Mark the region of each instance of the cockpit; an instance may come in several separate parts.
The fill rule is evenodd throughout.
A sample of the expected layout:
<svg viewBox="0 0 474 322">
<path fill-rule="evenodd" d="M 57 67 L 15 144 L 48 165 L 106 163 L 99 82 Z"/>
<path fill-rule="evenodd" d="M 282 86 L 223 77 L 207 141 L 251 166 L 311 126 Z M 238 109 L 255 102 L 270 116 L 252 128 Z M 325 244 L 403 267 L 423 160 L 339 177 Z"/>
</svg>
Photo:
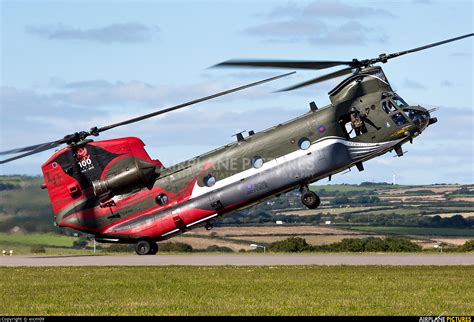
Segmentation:
<svg viewBox="0 0 474 322">
<path fill-rule="evenodd" d="M 411 106 L 406 102 L 396 93 L 387 91 L 381 94 L 381 101 L 379 107 L 383 112 L 371 112 L 377 109 L 375 104 L 368 106 L 352 106 L 346 113 L 341 115 L 338 121 L 342 128 L 344 136 L 348 139 L 352 139 L 370 132 L 371 137 L 374 138 L 377 132 L 383 128 L 389 129 L 381 132 L 383 136 L 388 132 L 392 135 L 406 135 L 410 133 L 416 136 L 424 130 L 429 125 L 436 122 L 436 118 L 430 118 L 430 113 L 424 108 L 420 106 Z"/>
<path fill-rule="evenodd" d="M 404 111 L 413 122 L 413 123 L 421 129 L 423 129 L 428 125 L 430 117 L 429 113 L 426 111 L 417 110 L 413 109 L 404 109 Z"/>
<path fill-rule="evenodd" d="M 430 120 L 430 116 L 429 112 L 425 109 L 421 107 L 409 106 L 398 94 L 394 93 L 382 93 L 382 109 L 385 113 L 389 114 L 395 124 L 400 127 L 408 123 L 408 119 L 412 121 L 421 131 L 429 124 Z"/>
</svg>

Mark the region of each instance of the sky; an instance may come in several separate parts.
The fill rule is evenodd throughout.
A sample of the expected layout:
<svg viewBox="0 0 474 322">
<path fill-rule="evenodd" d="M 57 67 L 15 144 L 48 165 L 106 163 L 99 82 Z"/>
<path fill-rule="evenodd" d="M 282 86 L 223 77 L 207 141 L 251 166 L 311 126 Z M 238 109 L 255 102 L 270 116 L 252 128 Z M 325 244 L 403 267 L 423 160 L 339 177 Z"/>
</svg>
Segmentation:
<svg viewBox="0 0 474 322">
<path fill-rule="evenodd" d="M 59 139 L 67 134 L 113 123 L 286 72 L 278 69 L 213 69 L 208 67 L 231 58 L 305 60 L 341 60 L 362 59 L 413 48 L 473 32 L 473 2 L 424 0 L 400 1 L 159 1 L 1 1 L 0 59 L 0 151 Z M 366 162 L 364 172 L 353 171 L 333 176 L 331 183 L 391 182 L 394 176 L 398 184 L 474 183 L 473 41 L 472 37 L 442 46 L 392 59 L 382 66 L 393 88 L 411 105 L 419 104 L 429 108 L 440 107 L 434 114 L 439 121 L 410 144 L 404 145 L 405 156 L 396 159 L 392 153 Z M 136 124 L 122 127 L 101 134 L 100 140 L 133 135 L 145 141 L 147 152 L 169 166 L 233 141 L 232 135 L 243 130 L 259 131 L 306 113 L 312 100 L 320 107 L 329 104 L 327 93 L 343 79 L 336 79 L 291 92 L 273 93 L 277 90 L 335 70 L 298 71 L 295 75 Z M 0 174 L 41 174 L 40 165 L 55 151 L 47 151 L 0 166 Z"/>
</svg>

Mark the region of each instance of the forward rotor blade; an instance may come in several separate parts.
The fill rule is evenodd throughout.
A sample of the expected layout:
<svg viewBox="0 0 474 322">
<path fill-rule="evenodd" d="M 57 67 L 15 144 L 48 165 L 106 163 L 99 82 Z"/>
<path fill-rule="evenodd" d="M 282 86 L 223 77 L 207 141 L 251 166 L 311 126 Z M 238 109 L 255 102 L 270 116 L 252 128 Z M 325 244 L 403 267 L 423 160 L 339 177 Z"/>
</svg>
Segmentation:
<svg viewBox="0 0 474 322">
<path fill-rule="evenodd" d="M 58 140 L 60 141 L 51 142 L 40 145 L 37 146 L 39 147 L 35 149 L 30 151 L 23 154 L 18 155 L 14 157 L 0 161 L 0 164 L 2 164 L 15 160 L 34 154 L 42 152 L 56 147 L 62 144 L 62 140 Z M 18 149 L 16 150 L 20 150 L 22 149 Z M 10 150 L 13 151 L 15 150 Z M 16 152 L 17 153 L 20 151 Z"/>
<path fill-rule="evenodd" d="M 102 127 L 97 129 L 97 133 L 101 132 L 120 126 L 140 121 L 149 118 L 163 114 L 192 105 L 215 98 L 221 96 L 225 95 L 248 88 L 255 86 L 294 74 L 295 72 L 288 73 L 269 78 L 242 86 L 221 92 L 208 96 L 201 98 L 185 103 L 151 113 L 124 121 L 110 125 Z"/>
<path fill-rule="evenodd" d="M 349 67 L 338 71 L 321 76 L 317 78 L 313 79 L 307 81 L 278 91 L 279 92 L 288 91 L 303 87 L 320 82 L 328 80 L 334 78 L 352 73 L 352 67 Z"/>
<path fill-rule="evenodd" d="M 304 69 L 314 69 L 316 70 L 328 68 L 341 65 L 347 65 L 352 66 L 353 62 L 351 61 L 277 61 L 255 60 L 229 60 L 213 66 L 212 67 L 234 66 L 247 67 L 272 67 L 281 68 Z"/>
<path fill-rule="evenodd" d="M 474 36 L 474 33 L 470 33 L 465 35 L 438 42 L 419 47 L 399 52 L 396 52 L 385 56 L 385 58 L 382 54 L 379 58 L 375 58 L 371 60 L 370 59 L 371 63 L 378 62 L 383 61 L 381 62 L 386 62 L 386 60 L 410 53 L 411 53 L 427 49 L 433 47 L 439 46 L 447 43 Z"/>
</svg>

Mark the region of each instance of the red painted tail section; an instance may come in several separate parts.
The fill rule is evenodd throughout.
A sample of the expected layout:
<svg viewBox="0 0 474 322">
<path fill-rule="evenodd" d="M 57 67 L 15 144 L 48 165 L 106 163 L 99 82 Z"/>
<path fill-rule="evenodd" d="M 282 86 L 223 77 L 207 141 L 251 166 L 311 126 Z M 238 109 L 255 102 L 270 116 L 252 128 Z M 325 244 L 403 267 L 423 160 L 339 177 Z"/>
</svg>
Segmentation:
<svg viewBox="0 0 474 322">
<path fill-rule="evenodd" d="M 140 139 L 132 137 L 99 141 L 95 142 L 93 141 L 73 147 L 69 147 L 61 149 L 48 159 L 42 166 L 42 170 L 46 185 L 56 218 L 56 222 L 59 224 L 64 214 L 70 214 L 75 212 L 77 204 L 81 203 L 81 208 L 77 211 L 82 211 L 97 206 L 99 200 L 94 194 L 92 187 L 92 182 L 103 179 L 112 175 L 120 166 L 121 160 L 136 159 L 154 165 L 158 168 L 162 167 L 161 161 L 155 160 L 151 160 L 144 148 L 144 144 Z"/>
</svg>

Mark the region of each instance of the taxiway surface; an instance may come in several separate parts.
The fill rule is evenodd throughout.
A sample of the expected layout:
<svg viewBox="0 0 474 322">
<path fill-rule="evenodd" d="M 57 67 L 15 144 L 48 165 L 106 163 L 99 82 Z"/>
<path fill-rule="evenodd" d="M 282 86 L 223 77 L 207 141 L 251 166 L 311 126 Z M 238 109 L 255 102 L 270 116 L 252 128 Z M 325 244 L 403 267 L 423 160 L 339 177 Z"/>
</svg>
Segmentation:
<svg viewBox="0 0 474 322">
<path fill-rule="evenodd" d="M 197 254 L 175 255 L 160 255 L 153 256 L 143 256 L 131 255 L 125 256 L 117 255 L 86 255 L 64 256 L 8 256 L 0 257 L 0 266 L 128 266 L 155 266 L 178 265 L 205 266 L 213 266 L 234 265 L 238 266 L 287 265 L 399 265 L 403 266 L 416 265 L 433 265 L 437 266 L 452 265 L 474 265 L 474 254 L 468 254 Z"/>
</svg>

